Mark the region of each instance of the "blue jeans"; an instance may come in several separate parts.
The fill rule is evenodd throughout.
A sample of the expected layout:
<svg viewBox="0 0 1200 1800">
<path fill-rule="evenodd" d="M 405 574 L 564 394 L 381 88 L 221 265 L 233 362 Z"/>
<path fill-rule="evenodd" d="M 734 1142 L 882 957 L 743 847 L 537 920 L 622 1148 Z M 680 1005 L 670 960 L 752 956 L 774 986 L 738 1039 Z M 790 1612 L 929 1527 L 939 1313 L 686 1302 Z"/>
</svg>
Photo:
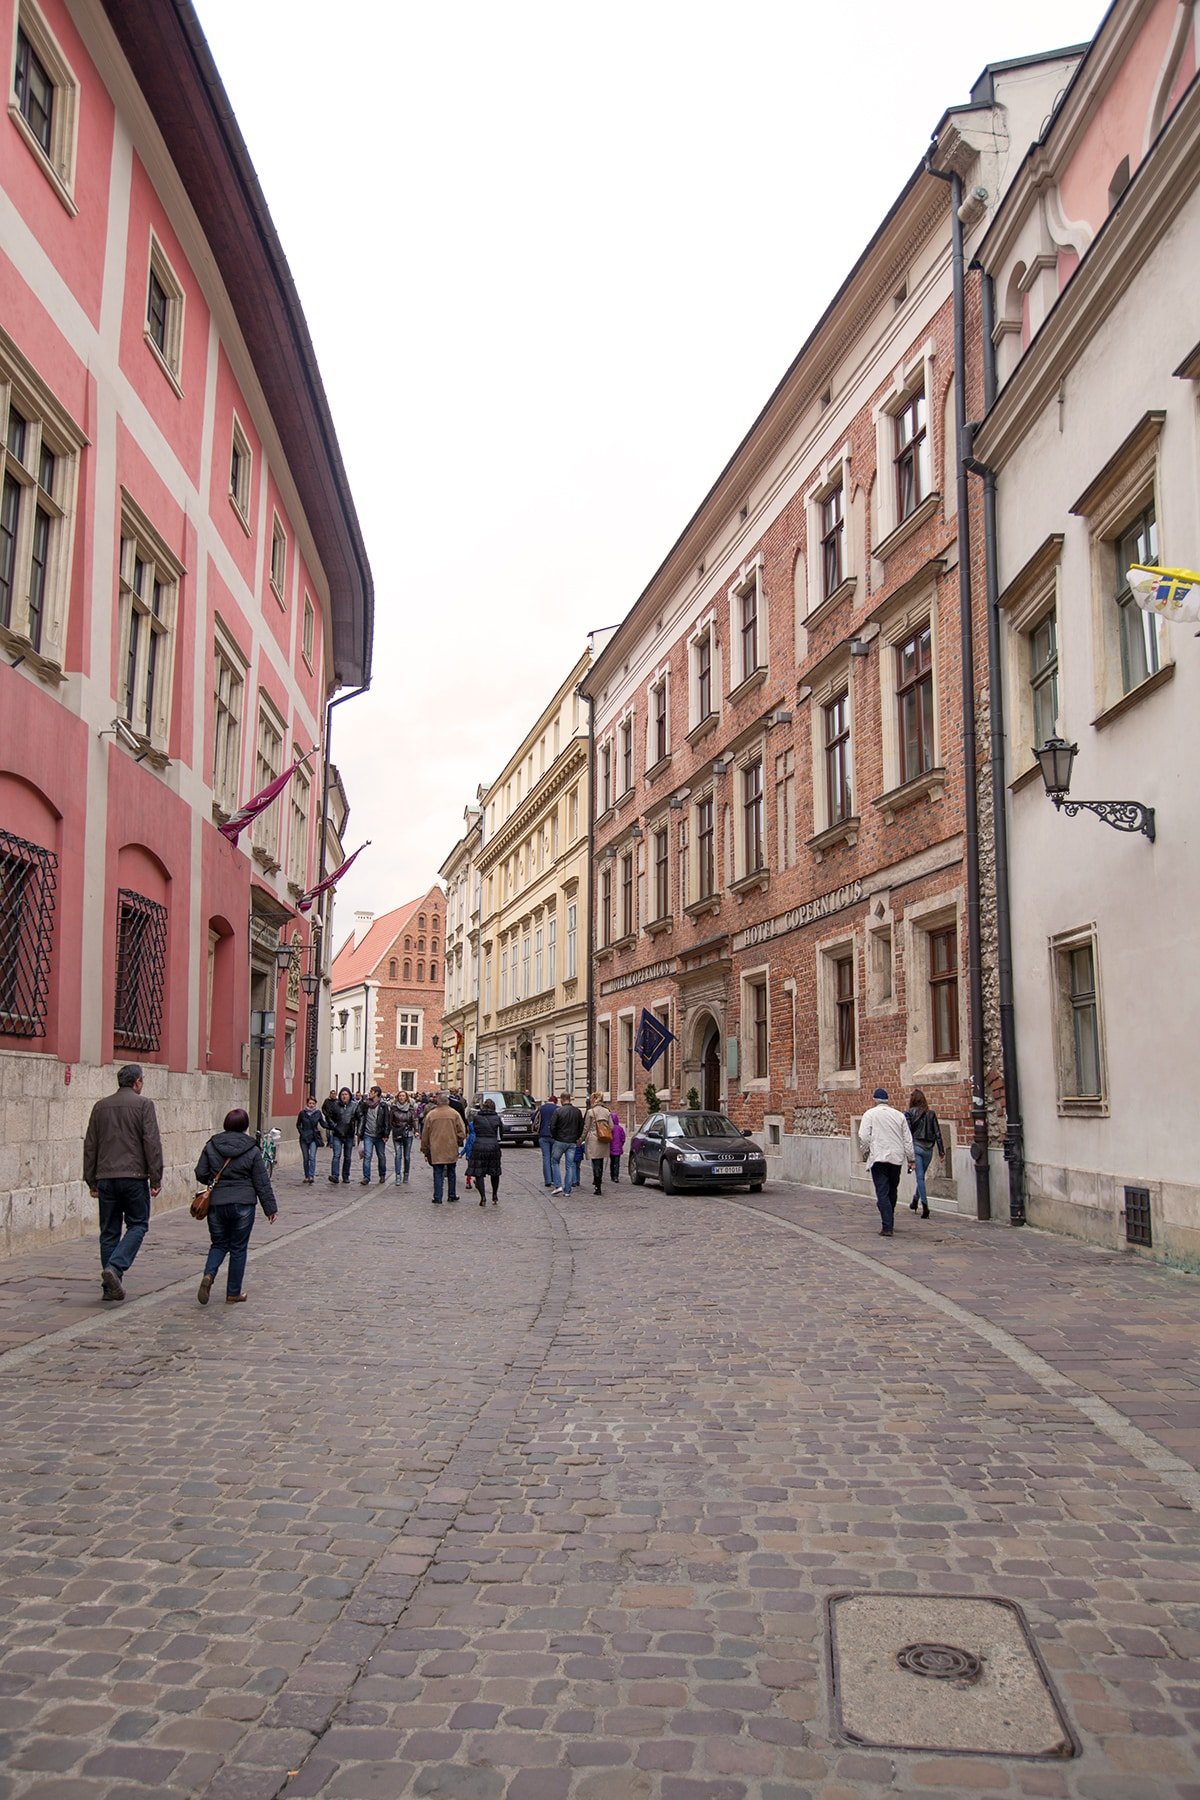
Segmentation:
<svg viewBox="0 0 1200 1800">
<path fill-rule="evenodd" d="M 332 1133 L 329 1140 L 332 1150 L 331 1179 L 335 1182 L 339 1180 L 339 1159 L 341 1163 L 340 1179 L 344 1182 L 349 1182 L 352 1159 L 353 1137 L 344 1137 Z"/>
<path fill-rule="evenodd" d="M 577 1167 L 575 1156 L 576 1146 L 569 1142 L 552 1141 L 551 1153 L 555 1174 L 555 1184 L 563 1189 L 563 1193 L 569 1193 L 576 1184 Z"/>
<path fill-rule="evenodd" d="M 926 1173 L 934 1153 L 934 1145 L 914 1144 L 916 1196 L 923 1208 L 928 1208 L 928 1200 L 926 1190 Z"/>
<path fill-rule="evenodd" d="M 609 1159 L 610 1177 L 613 1182 L 619 1181 L 621 1164 L 621 1156 L 618 1154 L 610 1154 Z"/>
<path fill-rule="evenodd" d="M 211 1206 L 207 1216 L 211 1245 L 205 1264 L 204 1274 L 216 1276 L 227 1253 L 229 1258 L 226 1295 L 240 1295 L 247 1256 L 247 1250 L 255 1220 L 256 1202 Z"/>
<path fill-rule="evenodd" d="M 441 1204 L 443 1200 L 443 1191 L 446 1187 L 446 1198 L 450 1201 L 457 1201 L 456 1182 L 456 1163 L 432 1165 L 434 1185 L 434 1203 Z"/>
<path fill-rule="evenodd" d="M 130 1268 L 148 1231 L 150 1218 L 150 1200 L 149 1181 L 145 1178 L 116 1178 L 97 1180 L 101 1266 L 112 1268 L 121 1276 Z"/>
<path fill-rule="evenodd" d="M 402 1134 L 394 1139 L 394 1175 L 396 1185 L 409 1179 L 411 1160 L 412 1134 Z"/>
<path fill-rule="evenodd" d="M 303 1171 L 305 1179 L 311 1180 L 315 1177 L 317 1162 L 317 1144 L 315 1139 L 301 1140 Z"/>
<path fill-rule="evenodd" d="M 362 1155 L 363 1181 L 370 1182 L 373 1159 L 377 1154 L 380 1181 L 385 1180 L 387 1171 L 385 1149 L 387 1140 L 385 1136 L 377 1135 L 364 1135 L 362 1142 Z"/>
<path fill-rule="evenodd" d="M 548 1137 L 542 1137 L 538 1138 L 542 1159 L 542 1170 L 545 1187 L 550 1187 L 554 1186 L 554 1174 L 552 1156 L 552 1140 Z"/>
</svg>

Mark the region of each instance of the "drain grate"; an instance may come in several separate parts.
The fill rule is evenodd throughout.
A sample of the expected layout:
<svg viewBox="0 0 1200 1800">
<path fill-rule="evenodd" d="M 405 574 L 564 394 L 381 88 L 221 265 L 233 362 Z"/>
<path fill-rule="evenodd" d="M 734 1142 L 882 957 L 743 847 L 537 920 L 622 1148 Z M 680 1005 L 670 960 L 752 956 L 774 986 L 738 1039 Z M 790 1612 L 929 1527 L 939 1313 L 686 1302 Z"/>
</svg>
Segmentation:
<svg viewBox="0 0 1200 1800">
<path fill-rule="evenodd" d="M 1076 1755 L 1076 1745 L 1020 1608 L 1008 1600 L 960 1596 L 850 1594 L 835 1595 L 827 1601 L 835 1717 L 842 1738 L 871 1747 L 1059 1759 Z"/>
</svg>

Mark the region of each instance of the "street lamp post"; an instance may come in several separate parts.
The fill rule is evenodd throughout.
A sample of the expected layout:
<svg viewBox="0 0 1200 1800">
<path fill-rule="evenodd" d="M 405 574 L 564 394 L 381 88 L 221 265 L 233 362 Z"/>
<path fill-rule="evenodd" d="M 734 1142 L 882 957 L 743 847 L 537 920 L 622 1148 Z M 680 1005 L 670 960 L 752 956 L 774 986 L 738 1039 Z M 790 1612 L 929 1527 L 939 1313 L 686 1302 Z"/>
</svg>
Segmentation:
<svg viewBox="0 0 1200 1800">
<path fill-rule="evenodd" d="M 1124 832 L 1145 834 L 1151 842 L 1155 841 L 1155 809 L 1135 801 L 1081 801 L 1068 799 L 1074 760 L 1079 747 L 1053 735 L 1034 754 L 1041 770 L 1046 792 L 1056 808 L 1072 817 L 1081 811 L 1090 811 L 1114 828 Z"/>
</svg>

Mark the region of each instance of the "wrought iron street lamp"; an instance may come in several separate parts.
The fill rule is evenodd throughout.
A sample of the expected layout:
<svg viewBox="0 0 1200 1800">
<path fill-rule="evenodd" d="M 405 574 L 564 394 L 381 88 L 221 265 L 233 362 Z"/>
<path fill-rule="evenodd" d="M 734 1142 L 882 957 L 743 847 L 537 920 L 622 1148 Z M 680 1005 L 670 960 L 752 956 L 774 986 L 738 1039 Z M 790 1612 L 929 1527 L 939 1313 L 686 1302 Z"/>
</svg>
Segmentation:
<svg viewBox="0 0 1200 1800">
<path fill-rule="evenodd" d="M 288 969 L 292 961 L 295 947 L 289 942 L 277 944 L 274 952 L 277 970 L 277 975 L 282 976 Z"/>
<path fill-rule="evenodd" d="M 320 972 L 314 969 L 303 973 L 300 977 L 300 984 L 305 994 L 310 998 L 316 995 L 320 987 L 321 979 Z"/>
<path fill-rule="evenodd" d="M 1082 810 L 1094 813 L 1113 828 L 1130 833 L 1139 832 L 1147 836 L 1152 843 L 1155 839 L 1155 809 L 1134 801 L 1081 801 L 1068 799 L 1074 760 L 1079 747 L 1053 735 L 1034 753 L 1040 768 L 1047 795 L 1058 809 L 1072 817 Z"/>
</svg>

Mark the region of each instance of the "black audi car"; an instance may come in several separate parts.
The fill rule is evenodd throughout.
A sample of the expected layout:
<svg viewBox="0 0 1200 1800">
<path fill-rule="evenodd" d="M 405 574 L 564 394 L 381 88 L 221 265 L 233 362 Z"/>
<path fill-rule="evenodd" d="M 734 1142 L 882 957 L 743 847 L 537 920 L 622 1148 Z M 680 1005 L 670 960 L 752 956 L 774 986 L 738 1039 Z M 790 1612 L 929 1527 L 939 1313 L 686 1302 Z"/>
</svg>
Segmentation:
<svg viewBox="0 0 1200 1800">
<path fill-rule="evenodd" d="M 766 1158 L 760 1146 L 721 1113 L 687 1110 L 675 1112 L 660 1112 L 650 1117 L 632 1136 L 628 1154 L 630 1178 L 635 1185 L 642 1185 L 648 1177 L 659 1181 L 665 1193 L 674 1193 L 689 1188 L 747 1186 L 751 1192 L 760 1192 L 766 1175 Z"/>
</svg>

